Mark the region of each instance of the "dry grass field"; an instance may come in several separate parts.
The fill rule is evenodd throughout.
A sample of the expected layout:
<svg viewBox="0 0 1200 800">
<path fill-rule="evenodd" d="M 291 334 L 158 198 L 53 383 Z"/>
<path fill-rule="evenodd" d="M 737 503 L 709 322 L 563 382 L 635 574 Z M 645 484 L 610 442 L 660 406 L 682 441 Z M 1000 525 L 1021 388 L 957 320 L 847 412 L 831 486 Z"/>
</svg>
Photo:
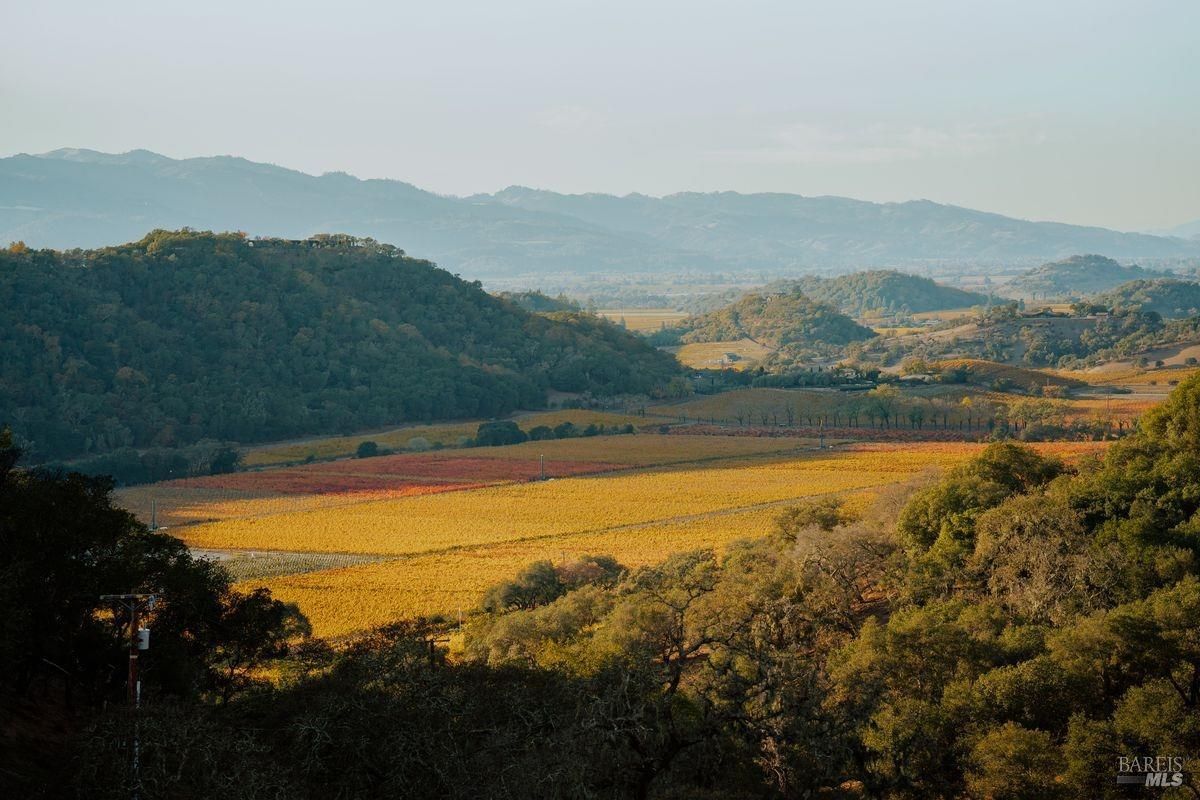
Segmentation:
<svg viewBox="0 0 1200 800">
<path fill-rule="evenodd" d="M 975 308 L 967 307 L 969 308 L 951 309 L 917 313 L 911 315 L 914 320 L 942 322 L 964 319 L 974 319 L 980 316 L 980 311 Z"/>
<path fill-rule="evenodd" d="M 414 439 L 423 439 L 429 445 L 456 446 L 474 437 L 482 420 L 449 424 L 411 425 L 374 433 L 349 436 L 320 437 L 299 441 L 250 447 L 244 451 L 243 460 L 246 467 L 261 467 L 300 463 L 309 458 L 325 460 L 352 456 L 360 444 L 366 441 L 374 441 L 382 448 L 399 451 L 409 448 Z M 552 427 L 568 421 L 582 429 L 591 424 L 603 426 L 643 425 L 647 421 L 639 416 L 587 410 L 563 410 L 528 414 L 515 418 L 521 428 L 527 431 L 540 425 Z"/>
<path fill-rule="evenodd" d="M 918 326 L 885 326 L 869 325 L 866 321 L 862 321 L 862 324 L 868 324 L 877 335 L 886 337 L 903 336 L 918 334 L 925 332 L 926 328 Z"/>
<path fill-rule="evenodd" d="M 685 365 L 694 369 L 706 369 L 729 368 L 741 370 L 749 367 L 772 352 L 770 348 L 748 339 L 729 342 L 697 343 L 686 344 L 673 349 L 676 358 Z M 730 353 L 737 358 L 729 359 Z"/>
<path fill-rule="evenodd" d="M 1071 371 L 1061 369 L 1058 374 L 1076 379 L 1098 387 L 1120 386 L 1137 387 L 1160 387 L 1165 394 L 1174 385 L 1187 379 L 1200 370 L 1198 366 L 1175 365 L 1160 367 L 1140 368 L 1127 363 L 1122 365 L 1105 365 L 1109 368 Z"/>
<path fill-rule="evenodd" d="M 790 407 L 798 413 L 828 413 L 855 400 L 859 395 L 830 390 L 749 388 L 698 397 L 683 403 L 669 404 L 649 408 L 648 412 L 660 415 L 705 420 L 712 419 L 719 420 L 736 418 L 738 414 L 746 414 L 754 424 L 758 424 L 763 414 L 785 417 L 785 410 Z"/>
<path fill-rule="evenodd" d="M 961 369 L 969 373 L 971 382 L 986 382 L 1005 381 L 1012 386 L 1027 391 L 1038 391 L 1046 387 L 1069 388 L 1083 386 L 1085 382 L 1062 372 L 1007 365 L 992 361 L 963 358 L 937 362 L 938 367 L 943 370 Z"/>
<path fill-rule="evenodd" d="M 618 323 L 623 320 L 627 329 L 636 332 L 649 332 L 656 331 L 665 326 L 669 326 L 688 317 L 687 313 L 668 308 L 644 309 L 605 309 L 597 311 L 598 315 Z"/>
</svg>

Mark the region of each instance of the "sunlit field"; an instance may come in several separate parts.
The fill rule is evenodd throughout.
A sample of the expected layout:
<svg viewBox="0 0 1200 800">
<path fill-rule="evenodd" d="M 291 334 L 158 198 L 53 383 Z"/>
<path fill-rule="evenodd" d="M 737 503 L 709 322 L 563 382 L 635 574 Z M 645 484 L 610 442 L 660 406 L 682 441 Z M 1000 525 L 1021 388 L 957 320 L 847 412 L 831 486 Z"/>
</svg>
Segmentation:
<svg viewBox="0 0 1200 800">
<path fill-rule="evenodd" d="M 266 585 L 275 595 L 300 604 L 322 635 L 337 636 L 407 616 L 444 616 L 454 620 L 460 612 L 473 611 L 486 588 L 517 573 L 529 563 L 541 559 L 564 561 L 588 554 L 614 554 L 628 568 L 656 563 L 673 553 L 696 548 L 719 548 L 736 539 L 762 535 L 769 532 L 779 508 L 768 508 L 710 516 L 685 522 L 650 523 L 613 532 L 566 535 L 549 541 L 507 542 L 338 569 L 277 577 L 264 581 L 249 581 L 246 585 Z"/>
<path fill-rule="evenodd" d="M 922 333 L 927 329 L 920 326 L 884 326 L 868 325 L 877 335 L 886 337 L 899 336 L 903 336 Z"/>
<path fill-rule="evenodd" d="M 436 445 L 455 447 L 474 437 L 482 420 L 449 424 L 411 425 L 369 434 L 333 437 L 319 437 L 301 441 L 252 447 L 245 449 L 243 463 L 249 467 L 270 466 L 303 462 L 307 459 L 325 460 L 353 455 L 360 444 L 371 440 L 382 448 L 399 451 L 413 448 L 414 444 L 426 448 Z M 605 427 L 647 424 L 647 420 L 637 415 L 585 410 L 565 410 L 528 414 L 514 420 L 526 431 L 541 425 L 552 427 L 568 421 L 582 429 L 593 424 Z"/>
<path fill-rule="evenodd" d="M 675 357 L 686 366 L 696 369 L 709 369 L 730 368 L 740 370 L 750 367 L 758 360 L 764 358 L 772 352 L 770 348 L 748 339 L 743 339 L 738 341 L 724 342 L 692 343 L 682 345 L 674 350 Z M 730 355 L 736 356 L 731 360 Z"/>
<path fill-rule="evenodd" d="M 360 503 L 344 507 L 226 521 L 180 529 L 179 534 L 191 545 L 208 548 L 282 549 L 303 551 L 405 554 L 524 538 L 557 536 L 873 486 L 893 481 L 894 476 L 946 460 L 944 453 L 930 456 L 897 452 L 874 458 L 856 454 L 702 467 L 674 467 L 630 474 L 574 478 Z"/>
<path fill-rule="evenodd" d="M 687 318 L 687 313 L 668 308 L 656 309 L 603 309 L 595 313 L 619 324 L 623 320 L 626 328 L 631 331 L 640 332 L 648 332 L 658 330 Z"/>
<path fill-rule="evenodd" d="M 1183 381 L 1200 371 L 1200 367 L 1175 365 L 1158 368 L 1141 368 L 1130 366 L 1106 369 L 1067 371 L 1062 369 L 1058 373 L 1098 386 L 1139 386 L 1143 387 L 1158 386 L 1167 391 L 1174 385 Z"/>
<path fill-rule="evenodd" d="M 967 320 L 976 318 L 980 316 L 980 310 L 976 308 L 967 307 L 969 308 L 951 309 L 916 313 L 911 315 L 914 320 L 942 322 L 958 320 Z"/>
<path fill-rule="evenodd" d="M 335 462 L 349 474 L 400 475 L 424 468 L 444 482 L 452 477 L 484 479 L 483 470 L 529 466 L 544 449 L 548 464 L 600 464 L 613 471 L 540 481 L 489 471 L 493 485 L 463 485 L 433 494 L 383 497 L 346 490 L 238 500 L 223 499 L 218 490 L 178 485 L 273 474 L 253 472 L 142 488 L 139 497 L 161 492 L 160 508 L 172 492 L 213 492 L 207 512 L 203 495 L 192 496 L 191 514 L 217 522 L 179 526 L 172 531 L 201 552 L 218 554 L 245 589 L 265 584 L 282 600 L 298 603 L 321 635 L 341 635 L 407 615 L 455 615 L 475 608 L 484 589 L 538 559 L 564 560 L 587 554 L 611 554 L 628 566 L 653 563 L 674 552 L 700 547 L 720 548 L 734 540 L 768 533 L 779 511 L 806 498 L 835 495 L 860 508 L 876 490 L 922 480 L 979 453 L 985 445 L 973 443 L 856 444 L 821 450 L 807 440 L 641 434 L 536 442 L 506 447 Z M 1102 450 L 1102 443 L 1060 443 L 1035 446 L 1069 460 Z M 319 465 L 273 471 L 294 480 Z"/>
<path fill-rule="evenodd" d="M 806 440 L 747 439 L 742 437 L 635 434 L 529 442 L 515 446 L 445 450 L 436 453 L 406 454 L 303 465 L 166 482 L 121 489 L 116 493 L 121 503 L 145 521 L 167 526 L 243 517 L 253 517 L 339 507 L 352 503 L 461 490 L 537 478 L 544 474 L 548 477 L 607 472 L 617 469 L 707 461 L 792 451 L 815 444 Z"/>
</svg>

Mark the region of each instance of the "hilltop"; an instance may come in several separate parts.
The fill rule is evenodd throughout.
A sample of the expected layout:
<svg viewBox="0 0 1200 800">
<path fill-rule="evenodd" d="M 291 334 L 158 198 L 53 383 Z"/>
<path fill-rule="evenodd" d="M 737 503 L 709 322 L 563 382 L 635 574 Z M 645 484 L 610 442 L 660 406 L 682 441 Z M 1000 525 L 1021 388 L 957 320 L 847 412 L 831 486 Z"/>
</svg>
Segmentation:
<svg viewBox="0 0 1200 800">
<path fill-rule="evenodd" d="M 679 193 L 663 197 L 561 194 L 519 187 L 464 198 L 436 194 L 397 180 L 362 180 L 340 172 L 318 176 L 229 156 L 177 160 L 145 151 L 114 155 L 85 150 L 62 150 L 38 156 L 24 154 L 0 159 L 0 242 L 21 240 L 36 247 L 96 247 L 137 239 L 150 227 L 243 230 L 255 235 L 301 238 L 329 229 L 395 243 L 454 272 L 481 278 L 519 274 L 701 272 L 741 270 L 807 271 L 936 262 L 942 265 L 1035 263 L 1079 252 L 1104 252 L 1120 258 L 1173 258 L 1200 255 L 1200 242 L 1045 222 L 1034 222 L 921 200 L 897 203 L 875 203 L 837 197 L 807 197 L 793 194 Z"/>
<path fill-rule="evenodd" d="M 863 316 L 873 312 L 902 312 L 917 313 L 969 307 L 988 303 L 988 296 L 943 285 L 928 278 L 892 270 L 875 270 L 857 272 L 832 278 L 808 277 L 795 282 L 796 287 L 815 300 L 830 305 L 851 316 Z"/>
<path fill-rule="evenodd" d="M 546 392 L 647 393 L 677 373 L 675 360 L 610 323 L 588 314 L 532 314 L 395 247 L 339 235 L 306 241 L 250 240 L 235 234 L 157 231 L 136 242 L 99 250 L 66 252 L 15 248 L 0 252 L 0 425 L 7 424 L 39 459 L 106 453 L 121 448 L 176 447 L 207 439 L 246 443 L 357 430 L 417 420 L 493 417 L 545 404 Z"/>
<path fill-rule="evenodd" d="M 781 293 L 749 294 L 722 309 L 690 318 L 675 328 L 684 343 L 723 342 L 747 339 L 772 348 L 818 345 L 843 345 L 872 338 L 874 333 L 828 305 L 816 302 L 797 289 Z"/>
<path fill-rule="evenodd" d="M 1131 280 L 1161 277 L 1161 273 L 1150 271 L 1135 265 L 1125 266 L 1111 258 L 1099 255 L 1075 255 L 1065 259 L 1045 264 L 1022 274 L 1002 287 L 1002 291 L 1009 297 L 1025 297 L 1039 300 L 1070 299 L 1106 291 Z"/>
<path fill-rule="evenodd" d="M 1090 298 L 1091 302 L 1109 307 L 1132 308 L 1154 312 L 1168 318 L 1182 318 L 1200 314 L 1200 284 L 1193 282 L 1174 279 L 1161 278 L 1134 280 Z"/>
</svg>

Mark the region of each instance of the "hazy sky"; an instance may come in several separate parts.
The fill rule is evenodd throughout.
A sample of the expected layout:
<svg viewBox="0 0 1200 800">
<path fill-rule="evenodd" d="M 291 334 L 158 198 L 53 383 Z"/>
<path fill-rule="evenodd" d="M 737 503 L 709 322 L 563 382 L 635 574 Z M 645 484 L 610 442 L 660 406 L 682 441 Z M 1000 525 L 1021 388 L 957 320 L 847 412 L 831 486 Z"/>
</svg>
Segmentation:
<svg viewBox="0 0 1200 800">
<path fill-rule="evenodd" d="M 146 0 L 0 0 L 6 34 L 0 53 L 0 155 L 70 146 L 119 151 L 141 147 L 176 156 L 233 154 L 312 172 L 343 170 L 362 177 L 392 177 L 443 193 L 463 194 L 521 184 L 563 191 L 664 194 L 681 190 L 781 191 L 886 200 L 925 198 L 1023 217 L 1132 229 L 1161 228 L 1200 218 L 1200 0 L 964 0 L 655 2 L 548 0 L 291 2 Z"/>
</svg>

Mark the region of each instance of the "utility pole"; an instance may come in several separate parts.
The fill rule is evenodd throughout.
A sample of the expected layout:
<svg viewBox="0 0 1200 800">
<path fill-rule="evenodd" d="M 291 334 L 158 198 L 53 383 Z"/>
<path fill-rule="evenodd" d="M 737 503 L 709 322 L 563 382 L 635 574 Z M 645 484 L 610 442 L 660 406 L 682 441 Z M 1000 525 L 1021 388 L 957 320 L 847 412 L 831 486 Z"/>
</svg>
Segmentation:
<svg viewBox="0 0 1200 800">
<path fill-rule="evenodd" d="M 544 460 L 544 454 L 539 455 L 540 475 L 540 480 L 545 482 L 546 478 Z"/>
<path fill-rule="evenodd" d="M 139 800 L 141 787 L 140 774 L 140 723 L 137 712 L 140 707 L 141 688 L 138 673 L 138 651 L 149 648 L 149 629 L 140 627 L 141 612 L 153 609 L 157 601 L 157 594 L 129 594 L 106 594 L 100 596 L 100 600 L 124 607 L 129 612 L 129 656 L 127 680 L 127 695 L 129 703 L 134 711 L 134 726 L 132 742 L 131 767 L 133 778 L 132 800 Z"/>
<path fill-rule="evenodd" d="M 142 612 L 154 609 L 158 596 L 154 594 L 132 594 L 111 594 L 101 595 L 100 600 L 123 606 L 129 612 L 129 658 L 127 682 L 127 695 L 129 703 L 136 708 L 140 703 L 140 682 L 138 676 L 138 651 L 149 648 L 149 630 L 140 628 L 140 617 Z"/>
</svg>

